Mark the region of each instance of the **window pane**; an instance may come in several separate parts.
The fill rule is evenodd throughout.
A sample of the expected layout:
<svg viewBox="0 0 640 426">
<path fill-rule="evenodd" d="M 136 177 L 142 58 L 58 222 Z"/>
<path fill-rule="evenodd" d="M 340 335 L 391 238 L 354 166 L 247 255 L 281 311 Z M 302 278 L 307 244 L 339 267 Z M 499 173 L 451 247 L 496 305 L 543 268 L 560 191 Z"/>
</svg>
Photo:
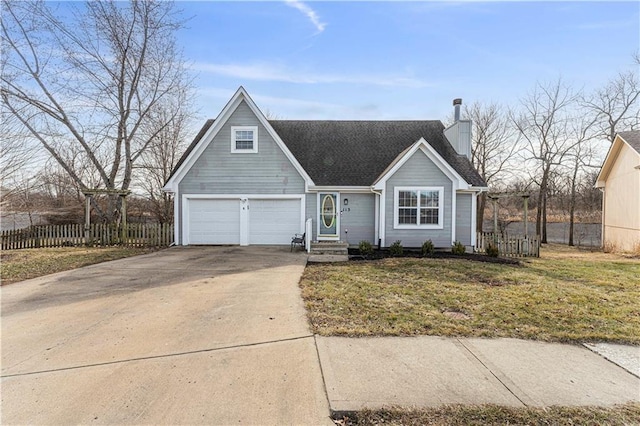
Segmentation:
<svg viewBox="0 0 640 426">
<path fill-rule="evenodd" d="M 253 150 L 253 131 L 249 130 L 235 130 L 235 138 L 236 150 Z"/>
<path fill-rule="evenodd" d="M 245 141 L 237 140 L 236 143 L 236 149 L 239 150 L 252 150 L 253 148 L 253 141 L 249 140 L 250 141 Z"/>
<path fill-rule="evenodd" d="M 253 131 L 236 131 L 236 140 L 253 140 Z"/>
<path fill-rule="evenodd" d="M 413 208 L 400 208 L 398 211 L 398 224 L 417 224 L 417 209 Z"/>
<path fill-rule="evenodd" d="M 438 224 L 438 214 L 439 212 L 437 208 L 421 208 L 420 221 L 421 224 Z"/>
<path fill-rule="evenodd" d="M 420 196 L 420 203 L 421 207 L 439 207 L 439 191 L 421 191 Z"/>
<path fill-rule="evenodd" d="M 417 207 L 417 192 L 413 191 L 399 191 L 399 207 Z"/>
</svg>

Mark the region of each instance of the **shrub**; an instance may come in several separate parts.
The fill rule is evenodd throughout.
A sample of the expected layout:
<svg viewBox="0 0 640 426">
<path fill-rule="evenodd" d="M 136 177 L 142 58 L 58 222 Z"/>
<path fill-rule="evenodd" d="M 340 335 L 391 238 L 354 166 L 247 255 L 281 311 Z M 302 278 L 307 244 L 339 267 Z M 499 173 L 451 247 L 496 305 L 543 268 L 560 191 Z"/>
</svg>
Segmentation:
<svg viewBox="0 0 640 426">
<path fill-rule="evenodd" d="M 426 240 L 422 245 L 422 256 L 431 256 L 434 254 L 435 250 L 434 243 L 430 240 Z"/>
<path fill-rule="evenodd" d="M 460 241 L 456 241 L 453 245 L 451 250 L 453 254 L 458 255 L 462 255 L 466 252 L 466 248 Z"/>
<path fill-rule="evenodd" d="M 373 245 L 369 242 L 364 240 L 359 242 L 359 251 L 361 255 L 366 256 L 371 256 L 374 252 Z"/>
<path fill-rule="evenodd" d="M 403 254 L 403 247 L 401 243 L 401 240 L 396 240 L 389 248 L 390 255 L 395 257 L 404 255 Z"/>
<path fill-rule="evenodd" d="M 498 247 L 492 244 L 489 244 L 485 250 L 487 255 L 491 257 L 498 257 L 499 255 L 499 251 Z"/>
</svg>

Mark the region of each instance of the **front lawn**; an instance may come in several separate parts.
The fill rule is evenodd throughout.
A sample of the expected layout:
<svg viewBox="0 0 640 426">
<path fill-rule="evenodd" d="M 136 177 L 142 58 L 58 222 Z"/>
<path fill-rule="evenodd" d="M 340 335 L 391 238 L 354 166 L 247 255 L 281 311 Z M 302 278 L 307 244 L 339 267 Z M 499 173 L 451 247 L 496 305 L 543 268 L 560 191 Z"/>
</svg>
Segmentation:
<svg viewBox="0 0 640 426">
<path fill-rule="evenodd" d="M 588 425 L 592 426 L 611 425 L 637 425 L 640 421 L 640 403 L 629 403 L 611 407 L 529 407 L 519 408 L 490 405 L 482 406 L 446 406 L 434 408 L 411 409 L 397 408 L 374 410 L 364 410 L 360 412 L 352 419 L 345 419 L 338 423 L 346 426 L 357 425 L 435 425 L 439 426 L 496 425 L 554 425 L 559 426 Z"/>
<path fill-rule="evenodd" d="M 525 260 L 521 266 L 486 263 L 460 259 L 399 258 L 331 264 L 309 264 L 301 281 L 302 292 L 314 332 L 323 335 L 359 336 L 384 335 L 422 335 L 496 337 L 509 337 L 564 342 L 604 341 L 635 344 L 640 344 L 640 259 L 601 253 L 592 253 L 550 244 L 543 249 L 541 258 Z"/>
<path fill-rule="evenodd" d="M 64 248 L 54 248 L 7 250 L 0 252 L 0 280 L 2 285 L 63 271 L 98 263 L 133 256 L 150 252 L 155 249 L 143 248 L 115 247 L 66 247 Z"/>
</svg>

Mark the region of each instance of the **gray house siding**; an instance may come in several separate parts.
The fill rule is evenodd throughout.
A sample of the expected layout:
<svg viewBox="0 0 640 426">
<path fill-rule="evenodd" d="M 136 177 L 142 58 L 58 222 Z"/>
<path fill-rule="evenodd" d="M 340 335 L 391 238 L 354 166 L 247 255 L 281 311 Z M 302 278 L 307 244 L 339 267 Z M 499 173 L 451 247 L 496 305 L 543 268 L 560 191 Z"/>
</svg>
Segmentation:
<svg viewBox="0 0 640 426">
<path fill-rule="evenodd" d="M 318 221 L 317 212 L 317 193 L 306 193 L 306 205 L 305 220 L 312 218 L 312 232 L 311 241 L 315 241 L 317 238 L 317 219 Z"/>
<path fill-rule="evenodd" d="M 341 235 L 341 240 L 347 242 L 351 245 L 358 245 L 360 241 L 364 240 L 376 245 L 378 243 L 374 241 L 375 235 L 375 194 L 354 193 L 340 192 L 340 204 L 341 214 L 340 219 Z M 344 205 L 344 199 L 348 199 L 348 205 Z"/>
<path fill-rule="evenodd" d="M 471 218 L 472 194 L 464 193 L 458 193 L 456 196 L 456 240 L 467 246 L 471 246 Z"/>
<path fill-rule="evenodd" d="M 304 193 L 304 180 L 256 117 L 244 101 L 243 101 L 220 130 L 211 143 L 180 182 L 180 193 L 201 194 L 253 193 L 268 194 L 299 194 Z M 231 153 L 231 126 L 258 126 L 258 153 Z"/>
<path fill-rule="evenodd" d="M 205 150 L 180 182 L 176 200 L 178 204 L 178 215 L 182 215 L 182 194 L 304 194 L 304 180 L 245 102 L 243 100 Z M 258 153 L 231 153 L 231 126 L 258 126 Z M 182 223 L 182 216 L 175 222 Z M 182 237 L 180 228 L 180 242 Z"/>
<path fill-rule="evenodd" d="M 365 240 L 377 244 L 374 240 L 375 238 L 375 194 L 352 193 L 340 191 L 339 207 L 341 211 L 340 220 L 341 235 L 340 239 L 343 241 L 348 241 L 350 245 L 357 245 L 360 241 Z M 312 240 L 317 240 L 318 213 L 317 208 L 317 193 L 306 193 L 306 219 L 311 218 L 313 222 L 312 225 Z M 347 206 L 344 205 L 345 198 L 349 200 Z"/>
<path fill-rule="evenodd" d="M 430 239 L 436 247 L 451 247 L 452 181 L 421 151 L 417 151 L 396 173 L 387 180 L 385 190 L 385 245 L 388 246 L 397 240 L 401 240 L 404 247 L 420 247 L 426 240 Z M 443 229 L 394 229 L 394 193 L 397 186 L 404 187 L 444 187 L 444 216 Z"/>
</svg>

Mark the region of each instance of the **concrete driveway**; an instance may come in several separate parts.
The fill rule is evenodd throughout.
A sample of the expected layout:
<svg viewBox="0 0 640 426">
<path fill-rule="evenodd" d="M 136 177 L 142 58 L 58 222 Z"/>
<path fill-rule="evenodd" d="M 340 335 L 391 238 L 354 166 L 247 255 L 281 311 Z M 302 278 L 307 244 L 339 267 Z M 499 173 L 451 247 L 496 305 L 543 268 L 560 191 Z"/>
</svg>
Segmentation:
<svg viewBox="0 0 640 426">
<path fill-rule="evenodd" d="M 150 254 L 96 265 L 2 287 L 2 424 L 332 424 L 313 336 L 308 327 L 298 285 L 306 260 L 304 253 L 289 253 L 287 247 L 177 247 Z"/>
</svg>

